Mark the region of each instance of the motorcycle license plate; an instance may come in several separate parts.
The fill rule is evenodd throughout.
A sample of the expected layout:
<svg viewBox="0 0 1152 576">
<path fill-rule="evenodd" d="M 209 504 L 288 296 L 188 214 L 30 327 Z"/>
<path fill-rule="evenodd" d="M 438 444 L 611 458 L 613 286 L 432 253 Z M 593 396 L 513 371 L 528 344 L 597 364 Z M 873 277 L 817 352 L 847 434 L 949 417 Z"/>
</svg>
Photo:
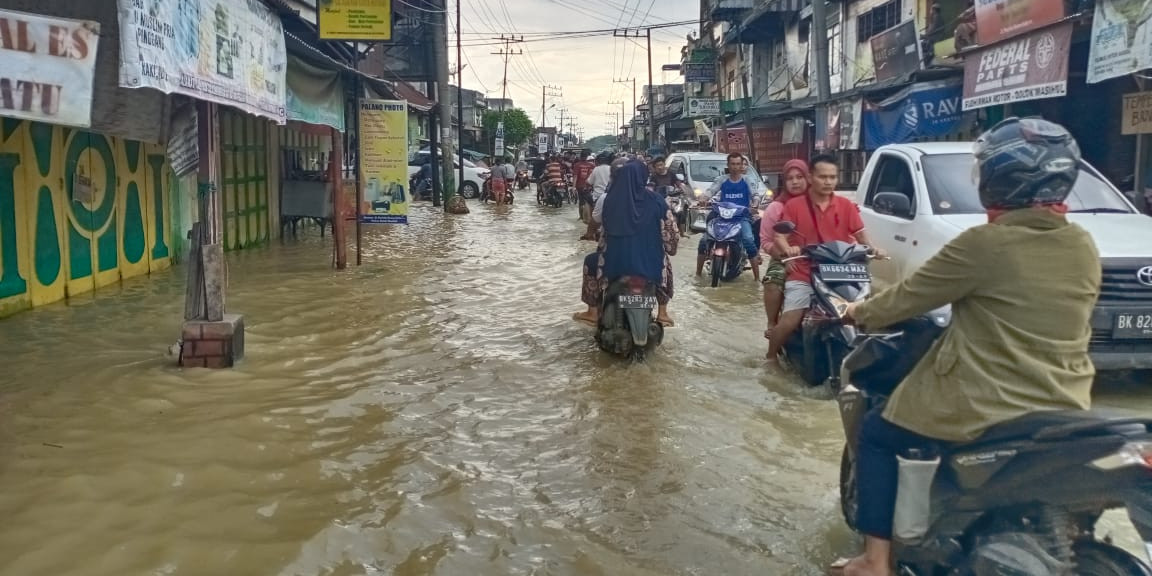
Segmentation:
<svg viewBox="0 0 1152 576">
<path fill-rule="evenodd" d="M 1152 339 L 1152 311 L 1141 311 L 1139 312 L 1128 312 L 1116 313 L 1113 318 L 1113 324 L 1112 337 L 1115 339 Z"/>
<path fill-rule="evenodd" d="M 847 264 L 818 264 L 820 276 L 825 282 L 870 282 L 871 277 L 867 266 L 863 264 L 855 263 Z"/>
<path fill-rule="evenodd" d="M 619 296 L 619 302 L 622 309 L 655 309 L 657 306 L 657 300 L 655 296 L 644 295 L 623 295 Z"/>
</svg>

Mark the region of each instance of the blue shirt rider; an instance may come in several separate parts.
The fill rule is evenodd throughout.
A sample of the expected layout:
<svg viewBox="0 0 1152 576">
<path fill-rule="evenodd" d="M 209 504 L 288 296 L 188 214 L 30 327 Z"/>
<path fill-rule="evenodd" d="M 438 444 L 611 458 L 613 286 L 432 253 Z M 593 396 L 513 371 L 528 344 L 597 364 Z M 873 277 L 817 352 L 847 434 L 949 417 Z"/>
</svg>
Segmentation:
<svg viewBox="0 0 1152 576">
<path fill-rule="evenodd" d="M 741 223 L 741 242 L 746 250 L 749 261 L 756 267 L 760 264 L 759 257 L 759 251 L 752 226 L 750 213 L 754 198 L 754 193 L 744 176 L 745 161 L 742 155 L 738 153 L 730 153 L 727 158 L 728 171 L 729 177 L 722 182 L 719 186 L 717 201 L 722 202 L 728 202 L 748 208 L 749 214 Z M 708 237 L 705 233 L 699 242 L 696 275 L 701 277 L 704 264 L 707 258 L 707 249 Z"/>
</svg>

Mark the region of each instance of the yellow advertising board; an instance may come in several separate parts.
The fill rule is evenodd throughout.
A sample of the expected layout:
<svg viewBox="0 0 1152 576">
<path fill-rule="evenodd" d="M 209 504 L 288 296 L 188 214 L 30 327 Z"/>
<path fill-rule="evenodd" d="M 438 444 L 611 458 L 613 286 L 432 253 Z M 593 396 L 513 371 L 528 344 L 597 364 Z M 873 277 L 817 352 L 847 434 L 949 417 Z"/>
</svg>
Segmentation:
<svg viewBox="0 0 1152 576">
<path fill-rule="evenodd" d="M 408 144 L 408 131 L 407 102 L 403 100 L 386 100 L 364 99 L 360 101 L 359 125 L 360 143 L 360 160 L 362 190 L 361 223 L 407 224 L 410 195 L 407 172 Z"/>
<path fill-rule="evenodd" d="M 324 40 L 375 41 L 387 41 L 392 39 L 392 0 L 318 0 L 318 19 L 319 39 Z"/>
</svg>

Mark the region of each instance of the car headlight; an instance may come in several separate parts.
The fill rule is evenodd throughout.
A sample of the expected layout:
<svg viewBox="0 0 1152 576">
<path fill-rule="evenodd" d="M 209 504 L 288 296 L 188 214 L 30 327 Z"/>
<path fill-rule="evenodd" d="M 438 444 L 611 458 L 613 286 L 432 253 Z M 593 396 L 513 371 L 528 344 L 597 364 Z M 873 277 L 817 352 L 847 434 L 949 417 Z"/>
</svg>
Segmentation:
<svg viewBox="0 0 1152 576">
<path fill-rule="evenodd" d="M 701 189 L 697 188 L 693 190 L 694 197 L 698 198 L 702 195 L 703 191 Z"/>
</svg>

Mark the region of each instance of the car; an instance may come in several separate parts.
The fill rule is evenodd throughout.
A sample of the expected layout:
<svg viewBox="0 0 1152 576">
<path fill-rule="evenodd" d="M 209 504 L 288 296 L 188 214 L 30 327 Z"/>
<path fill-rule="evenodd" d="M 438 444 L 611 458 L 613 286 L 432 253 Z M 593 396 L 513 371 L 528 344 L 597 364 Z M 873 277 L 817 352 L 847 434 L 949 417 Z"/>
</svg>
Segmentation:
<svg viewBox="0 0 1152 576">
<path fill-rule="evenodd" d="M 703 152 L 682 152 L 672 154 L 666 157 L 666 163 L 671 173 L 683 175 L 686 182 L 691 188 L 695 197 L 699 197 L 702 193 L 710 187 L 717 177 L 725 176 L 727 167 L 727 154 L 723 153 Z M 746 156 L 745 161 L 747 165 L 747 174 L 757 185 L 757 189 L 752 191 L 755 195 L 769 191 L 760 175 Z"/>
<path fill-rule="evenodd" d="M 470 199 L 478 198 L 484 181 L 490 176 L 490 169 L 478 167 L 469 160 L 464 160 L 464 180 L 460 188 L 461 195 L 465 198 Z M 407 172 L 409 178 L 416 174 L 427 159 L 426 153 L 424 156 L 418 155 L 410 160 Z M 458 171 L 460 167 L 460 162 L 454 162 L 454 169 Z"/>
<path fill-rule="evenodd" d="M 856 192 L 862 219 L 873 241 L 889 252 L 891 259 L 870 264 L 877 286 L 889 285 L 908 276 L 964 230 L 987 222 L 986 210 L 980 205 L 975 178 L 971 141 L 884 145 L 871 156 Z M 1098 371 L 1152 369 L 1152 219 L 1136 210 L 1132 203 L 1093 167 L 1083 161 L 1077 183 L 1068 199 L 1069 219 L 1088 230 L 1100 253 L 1103 276 L 1101 293 L 1091 320 L 1090 355 Z"/>
</svg>

